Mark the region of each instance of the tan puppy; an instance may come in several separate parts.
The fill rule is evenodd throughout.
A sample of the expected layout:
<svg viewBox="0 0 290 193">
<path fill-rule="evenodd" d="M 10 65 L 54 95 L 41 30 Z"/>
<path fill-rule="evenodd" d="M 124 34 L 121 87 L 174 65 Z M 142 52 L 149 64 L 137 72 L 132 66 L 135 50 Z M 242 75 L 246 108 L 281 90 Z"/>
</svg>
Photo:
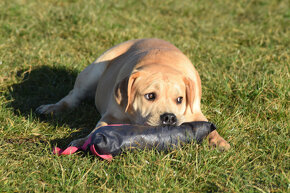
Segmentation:
<svg viewBox="0 0 290 193">
<path fill-rule="evenodd" d="M 108 50 L 89 66 L 80 73 L 77 78 L 73 89 L 68 95 L 55 104 L 43 105 L 37 108 L 37 112 L 44 114 L 59 112 L 66 109 L 75 107 L 85 98 L 89 96 L 95 97 L 96 106 L 102 117 L 95 128 L 110 124 L 137 124 L 157 126 L 158 125 L 179 125 L 184 122 L 197 121 L 207 121 L 200 108 L 201 94 L 201 83 L 199 75 L 188 58 L 178 49 L 173 45 L 165 41 L 157 39 L 140 39 L 125 42 L 114 47 Z M 209 136 L 209 141 L 211 145 L 217 146 L 223 149 L 229 149 L 230 145 L 214 130 Z M 70 145 L 77 146 L 81 146 L 86 138 L 73 141 Z"/>
</svg>

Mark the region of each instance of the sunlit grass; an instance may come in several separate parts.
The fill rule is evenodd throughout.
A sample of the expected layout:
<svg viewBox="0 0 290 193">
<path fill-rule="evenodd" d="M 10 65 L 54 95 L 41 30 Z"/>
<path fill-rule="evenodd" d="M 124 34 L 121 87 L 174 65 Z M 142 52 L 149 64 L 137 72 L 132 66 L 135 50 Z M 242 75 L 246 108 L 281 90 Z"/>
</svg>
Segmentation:
<svg viewBox="0 0 290 193">
<path fill-rule="evenodd" d="M 6 0 L 0 2 L 0 168 L 0 192 L 38 192 L 42 191 L 59 192 L 108 192 L 112 191 L 127 192 L 289 192 L 290 165 L 289 152 L 289 84 L 289 1 L 232 1 L 228 0 L 222 1 L 152 1 L 106 1 Z M 55 102 L 67 93 L 72 87 L 77 74 L 109 47 L 126 40 L 146 37 L 157 37 L 172 42 L 189 57 L 199 72 L 202 80 L 203 91 L 202 108 L 205 115 L 218 126 L 218 131 L 233 146 L 229 152 L 219 152 L 208 147 L 206 141 L 201 145 L 191 144 L 170 153 L 147 151 L 129 153 L 118 156 L 110 163 L 82 152 L 69 156 L 58 157 L 51 154 L 51 147 L 56 144 L 65 147 L 72 139 L 88 134 L 100 118 L 92 101 L 85 102 L 81 107 L 57 117 L 40 117 L 34 113 L 35 108 L 42 104 Z"/>
</svg>

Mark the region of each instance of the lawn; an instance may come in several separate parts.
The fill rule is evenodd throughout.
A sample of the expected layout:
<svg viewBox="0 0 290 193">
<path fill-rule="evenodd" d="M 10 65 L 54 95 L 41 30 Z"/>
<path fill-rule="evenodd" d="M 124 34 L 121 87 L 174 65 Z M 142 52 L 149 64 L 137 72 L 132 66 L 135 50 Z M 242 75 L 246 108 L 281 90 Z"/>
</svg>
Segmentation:
<svg viewBox="0 0 290 193">
<path fill-rule="evenodd" d="M 72 0 L 0 0 L 0 192 L 290 192 L 289 116 L 290 86 L 289 69 L 290 57 L 289 46 L 290 6 L 288 0 L 245 0 L 241 1 L 225 0 L 221 1 L 203 0 L 134 1 Z M 58 116 L 39 116 L 34 111 L 41 104 L 53 103 L 65 95 L 72 87 L 77 74 L 107 49 L 112 46 L 127 40 L 146 37 L 155 37 L 164 39 L 174 44 L 188 56 L 200 74 L 203 88 L 202 109 L 207 118 L 217 125 L 219 133 L 230 143 L 232 148 L 226 152 L 221 152 L 208 146 L 207 141 L 200 145 L 190 144 L 169 153 L 154 151 L 145 151 L 123 154 L 114 158 L 110 163 L 87 153 L 80 152 L 74 155 L 57 157 L 50 152 L 54 144 L 64 148 L 71 140 L 89 133 L 100 117 L 92 101 L 86 101 L 78 108 Z"/>
</svg>

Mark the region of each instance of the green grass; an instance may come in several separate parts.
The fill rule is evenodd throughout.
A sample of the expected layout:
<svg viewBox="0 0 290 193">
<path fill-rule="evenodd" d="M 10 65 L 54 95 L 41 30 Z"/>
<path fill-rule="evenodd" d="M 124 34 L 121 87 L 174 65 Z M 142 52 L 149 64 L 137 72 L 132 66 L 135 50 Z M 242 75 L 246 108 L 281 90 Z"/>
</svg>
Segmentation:
<svg viewBox="0 0 290 193">
<path fill-rule="evenodd" d="M 49 0 L 1 0 L 0 5 L 0 186 L 0 192 L 162 192 L 290 192 L 289 121 L 290 82 L 289 77 L 289 34 L 290 18 L 289 1 L 278 0 L 236 1 L 187 0 L 181 1 L 137 1 Z M 125 154 L 118 156 L 110 163 L 81 152 L 74 155 L 58 157 L 51 154 L 51 147 L 57 144 L 64 148 L 72 139 L 88 134 L 100 118 L 91 101 L 85 102 L 81 107 L 57 117 L 41 117 L 34 113 L 35 108 L 42 104 L 55 102 L 67 93 L 72 87 L 77 74 L 108 48 L 126 40 L 146 37 L 157 37 L 171 42 L 181 49 L 191 60 L 199 72 L 202 80 L 203 89 L 202 110 L 209 120 L 217 124 L 219 133 L 233 146 L 229 152 L 219 152 L 208 147 L 207 142 L 198 146 L 193 144 L 167 154 L 155 151 L 146 151 Z"/>
</svg>

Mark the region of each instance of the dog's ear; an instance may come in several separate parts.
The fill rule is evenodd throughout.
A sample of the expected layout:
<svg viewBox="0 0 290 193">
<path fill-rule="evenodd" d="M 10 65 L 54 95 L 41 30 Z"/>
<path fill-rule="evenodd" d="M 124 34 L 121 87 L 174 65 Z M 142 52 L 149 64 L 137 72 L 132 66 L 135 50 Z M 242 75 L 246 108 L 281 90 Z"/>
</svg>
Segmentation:
<svg viewBox="0 0 290 193">
<path fill-rule="evenodd" d="M 193 113 L 194 106 L 195 92 L 194 84 L 193 80 L 190 79 L 185 77 L 184 80 L 183 78 L 186 88 L 186 96 L 187 108 L 190 108 L 192 113 Z"/>
<path fill-rule="evenodd" d="M 125 112 L 127 112 L 129 108 L 130 104 L 132 104 L 133 101 L 135 96 L 136 91 L 133 86 L 136 79 L 137 78 L 140 76 L 140 72 L 136 72 L 130 75 L 131 76 L 126 77 L 117 84 L 114 90 L 115 99 L 118 104 L 125 109 Z"/>
</svg>

